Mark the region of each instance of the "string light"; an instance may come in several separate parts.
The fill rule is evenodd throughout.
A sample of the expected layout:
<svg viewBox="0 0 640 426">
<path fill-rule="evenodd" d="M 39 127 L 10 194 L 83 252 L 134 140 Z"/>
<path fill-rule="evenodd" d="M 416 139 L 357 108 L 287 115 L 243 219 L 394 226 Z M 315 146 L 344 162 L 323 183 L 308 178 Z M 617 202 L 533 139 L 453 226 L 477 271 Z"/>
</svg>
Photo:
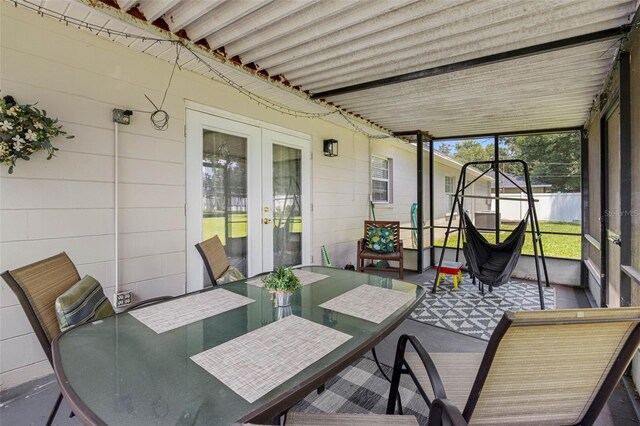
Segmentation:
<svg viewBox="0 0 640 426">
<path fill-rule="evenodd" d="M 84 28 L 97 35 L 106 31 L 108 39 L 114 41 L 119 37 L 147 42 L 175 44 L 176 48 L 176 56 L 173 69 L 160 106 L 156 106 L 146 94 L 145 96 L 154 107 L 155 111 L 148 111 L 132 110 L 138 112 L 151 114 L 152 126 L 160 131 L 168 129 L 169 114 L 162 109 L 165 100 L 176 68 L 180 68 L 178 62 L 182 47 L 191 54 L 194 60 L 204 66 L 219 79 L 250 99 L 266 108 L 297 118 L 322 118 L 338 114 L 357 132 L 371 139 L 385 139 L 398 138 L 391 133 L 382 135 L 374 135 L 364 130 L 351 118 L 344 112 L 338 109 L 325 112 L 312 112 L 297 110 L 276 102 L 252 92 L 219 71 L 189 45 L 181 40 L 173 40 L 144 36 L 113 29 L 106 29 L 102 26 L 92 24 L 50 9 L 27 0 L 13 0 L 15 7 L 19 6 L 35 11 L 43 17 L 49 17 L 65 23 L 66 26 L 73 25 L 80 29 Z"/>
</svg>

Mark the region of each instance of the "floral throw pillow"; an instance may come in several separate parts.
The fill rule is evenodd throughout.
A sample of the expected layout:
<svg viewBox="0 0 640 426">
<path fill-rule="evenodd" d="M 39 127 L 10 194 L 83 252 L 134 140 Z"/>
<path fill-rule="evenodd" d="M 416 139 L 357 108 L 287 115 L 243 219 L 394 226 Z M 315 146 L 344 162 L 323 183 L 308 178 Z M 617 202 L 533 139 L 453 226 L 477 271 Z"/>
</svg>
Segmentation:
<svg viewBox="0 0 640 426">
<path fill-rule="evenodd" d="M 394 252 L 394 234 L 392 229 L 380 228 L 371 228 L 368 232 L 368 248 L 374 252 L 383 253 L 390 253 Z"/>
</svg>

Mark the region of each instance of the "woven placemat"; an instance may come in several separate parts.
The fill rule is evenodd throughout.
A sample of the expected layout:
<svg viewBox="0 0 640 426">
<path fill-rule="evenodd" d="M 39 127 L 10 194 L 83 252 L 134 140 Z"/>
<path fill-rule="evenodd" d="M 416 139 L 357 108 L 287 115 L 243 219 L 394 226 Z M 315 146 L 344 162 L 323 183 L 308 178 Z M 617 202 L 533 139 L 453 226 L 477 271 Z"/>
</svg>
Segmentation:
<svg viewBox="0 0 640 426">
<path fill-rule="evenodd" d="M 414 300 L 414 296 L 404 292 L 364 284 L 320 305 L 320 307 L 376 323 L 380 323 L 408 302 Z"/>
<path fill-rule="evenodd" d="M 330 276 L 322 274 L 304 270 L 296 269 L 292 271 L 299 279 L 302 285 L 307 285 L 324 279 Z M 252 285 L 258 287 L 263 287 L 262 277 L 254 278 L 246 281 L 247 284 Z"/>
<path fill-rule="evenodd" d="M 247 401 L 252 403 L 349 340 L 351 336 L 308 320 L 292 315 L 196 355 L 192 356 L 191 359 Z"/>
<path fill-rule="evenodd" d="M 128 313 L 158 334 L 178 328 L 189 324 L 254 302 L 254 300 L 223 289 L 216 289 L 176 299 L 170 301 L 149 306 Z"/>
</svg>

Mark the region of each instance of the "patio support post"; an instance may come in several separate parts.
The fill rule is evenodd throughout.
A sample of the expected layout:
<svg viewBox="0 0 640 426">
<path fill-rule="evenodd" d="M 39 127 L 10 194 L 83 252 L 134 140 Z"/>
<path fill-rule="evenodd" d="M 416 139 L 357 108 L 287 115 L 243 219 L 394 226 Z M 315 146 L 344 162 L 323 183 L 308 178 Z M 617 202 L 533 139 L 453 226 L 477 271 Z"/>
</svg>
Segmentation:
<svg viewBox="0 0 640 426">
<path fill-rule="evenodd" d="M 418 273 L 422 273 L 424 269 L 423 251 L 424 245 L 423 212 L 424 214 L 423 205 L 423 136 L 421 132 L 417 132 L 417 156 L 416 154 L 417 162 L 417 216 L 416 220 L 417 232 L 417 265 Z"/>
<path fill-rule="evenodd" d="M 589 225 L 589 148 L 588 133 L 585 127 L 580 131 L 581 143 L 581 230 L 581 288 L 588 288 L 589 275 L 589 271 L 585 263 L 588 257 L 590 245 L 585 236 L 590 234 Z"/>
<path fill-rule="evenodd" d="M 608 205 L 608 132 L 607 113 L 605 109 L 605 102 L 601 106 L 600 129 L 600 224 L 600 307 L 607 308 L 607 289 L 608 285 L 607 278 L 608 248 L 608 219 L 607 215 Z"/>
<path fill-rule="evenodd" d="M 432 137 L 429 140 L 429 200 L 430 222 L 430 266 L 433 266 L 435 263 L 435 255 L 434 242 L 435 238 L 434 221 L 434 152 L 434 141 Z"/>
<path fill-rule="evenodd" d="M 497 163 L 499 160 L 499 136 L 494 134 L 494 151 L 495 171 L 494 169 L 495 177 L 495 192 L 496 196 L 495 203 L 496 210 L 495 223 L 495 234 L 496 244 L 500 242 L 500 199 L 499 201 L 500 193 L 500 183 L 499 185 L 500 177 L 499 164 Z"/>
<path fill-rule="evenodd" d="M 626 51 L 621 51 L 619 60 L 620 108 L 620 232 L 621 236 L 620 257 L 620 265 L 631 265 L 631 229 L 632 221 L 631 210 L 632 206 L 631 199 L 632 177 L 631 144 L 631 100 L 630 53 Z M 631 306 L 631 279 L 627 274 L 616 271 L 620 276 L 620 306 Z"/>
</svg>

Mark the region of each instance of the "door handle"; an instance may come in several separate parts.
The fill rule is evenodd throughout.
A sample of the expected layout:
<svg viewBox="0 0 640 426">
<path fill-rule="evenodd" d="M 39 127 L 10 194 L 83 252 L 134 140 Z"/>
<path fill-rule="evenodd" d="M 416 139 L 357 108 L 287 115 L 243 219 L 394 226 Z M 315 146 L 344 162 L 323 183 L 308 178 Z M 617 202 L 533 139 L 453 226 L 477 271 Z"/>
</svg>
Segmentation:
<svg viewBox="0 0 640 426">
<path fill-rule="evenodd" d="M 263 224 L 267 225 L 271 223 L 271 219 L 269 218 L 264 218 L 263 220 Z"/>
<path fill-rule="evenodd" d="M 613 237 L 615 238 L 609 238 L 609 241 L 614 244 L 620 246 L 621 246 L 621 238 L 617 237 Z"/>
</svg>

